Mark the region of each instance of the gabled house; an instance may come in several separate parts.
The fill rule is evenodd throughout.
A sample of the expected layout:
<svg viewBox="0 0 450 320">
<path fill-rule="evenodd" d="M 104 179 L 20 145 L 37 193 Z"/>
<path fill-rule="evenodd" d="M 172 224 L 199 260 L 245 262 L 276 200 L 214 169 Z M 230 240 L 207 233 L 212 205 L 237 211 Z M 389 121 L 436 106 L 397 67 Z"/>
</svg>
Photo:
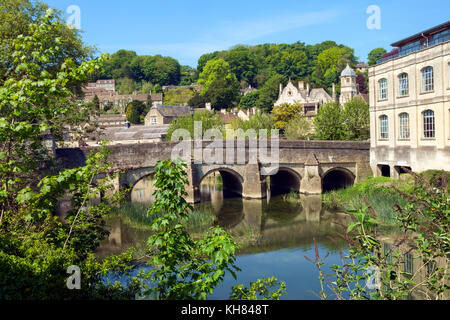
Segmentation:
<svg viewBox="0 0 450 320">
<path fill-rule="evenodd" d="M 145 118 L 145 126 L 151 126 L 169 124 L 176 119 L 181 116 L 186 115 L 191 115 L 193 112 L 193 108 L 188 106 L 175 106 L 161 105 L 157 105 L 152 107 L 148 113 Z"/>
</svg>

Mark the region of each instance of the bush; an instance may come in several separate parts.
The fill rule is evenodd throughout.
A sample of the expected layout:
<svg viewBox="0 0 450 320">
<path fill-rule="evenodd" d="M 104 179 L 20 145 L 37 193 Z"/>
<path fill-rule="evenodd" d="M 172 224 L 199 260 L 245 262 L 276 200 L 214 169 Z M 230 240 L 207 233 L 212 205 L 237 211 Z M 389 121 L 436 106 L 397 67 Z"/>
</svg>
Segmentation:
<svg viewBox="0 0 450 320">
<path fill-rule="evenodd" d="M 284 133 L 285 137 L 291 140 L 303 140 L 305 139 L 310 135 L 312 126 L 311 125 L 310 121 L 305 117 L 304 116 L 300 116 L 295 118 L 288 122 L 287 126 L 285 127 L 285 131 Z"/>
</svg>

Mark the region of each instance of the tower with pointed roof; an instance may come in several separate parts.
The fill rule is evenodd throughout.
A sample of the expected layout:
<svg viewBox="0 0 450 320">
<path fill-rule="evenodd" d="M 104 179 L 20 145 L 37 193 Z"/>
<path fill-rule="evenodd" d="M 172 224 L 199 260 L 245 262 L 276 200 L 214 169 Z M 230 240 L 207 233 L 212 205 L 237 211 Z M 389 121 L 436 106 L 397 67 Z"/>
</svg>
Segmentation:
<svg viewBox="0 0 450 320">
<path fill-rule="evenodd" d="M 342 71 L 340 78 L 341 82 L 341 91 L 339 101 L 340 104 L 343 105 L 357 95 L 358 95 L 358 92 L 356 82 L 356 74 L 354 70 L 347 64 L 346 68 Z"/>
</svg>

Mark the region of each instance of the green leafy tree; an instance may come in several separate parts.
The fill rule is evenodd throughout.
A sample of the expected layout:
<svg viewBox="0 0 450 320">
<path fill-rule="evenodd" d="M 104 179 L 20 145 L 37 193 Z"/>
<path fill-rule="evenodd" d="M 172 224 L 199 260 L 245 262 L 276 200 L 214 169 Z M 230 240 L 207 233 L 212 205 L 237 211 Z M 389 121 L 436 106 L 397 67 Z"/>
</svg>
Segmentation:
<svg viewBox="0 0 450 320">
<path fill-rule="evenodd" d="M 273 106 L 277 99 L 279 95 L 279 91 L 280 83 L 284 83 L 285 79 L 283 76 L 276 74 L 266 81 L 262 87 L 259 91 L 259 98 L 257 102 L 257 106 L 264 111 L 269 112 L 272 110 Z"/>
<path fill-rule="evenodd" d="M 202 123 L 202 136 L 209 129 L 218 128 L 216 129 L 222 130 L 224 125 L 219 115 L 205 110 L 206 111 L 196 112 L 193 116 L 189 115 L 180 116 L 174 121 L 170 124 L 166 138 L 169 141 L 171 141 L 173 132 L 178 129 L 185 129 L 190 133 L 190 137 L 194 138 L 194 122 L 198 121 Z"/>
<path fill-rule="evenodd" d="M 318 111 L 317 115 L 314 120 L 315 137 L 320 140 L 345 140 L 346 134 L 345 119 L 343 115 L 342 109 L 338 103 L 334 102 L 330 102 L 321 106 Z"/>
<path fill-rule="evenodd" d="M 288 123 L 293 119 L 299 117 L 303 114 L 303 106 L 299 104 L 291 104 L 285 103 L 281 105 L 277 107 L 276 107 L 272 110 L 272 114 L 274 115 L 275 126 L 277 129 L 284 130 Z"/>
<path fill-rule="evenodd" d="M 254 301 L 262 298 L 262 300 L 278 300 L 281 298 L 282 294 L 286 293 L 286 284 L 278 279 L 271 277 L 273 278 L 261 279 L 255 282 L 250 282 L 250 286 L 246 288 L 243 284 L 232 287 L 234 288 L 230 297 L 230 300 L 250 300 Z M 273 292 L 268 288 L 274 288 Z M 276 286 L 279 289 L 275 290 Z"/>
<path fill-rule="evenodd" d="M 253 80 L 256 74 L 257 69 L 256 62 L 254 54 L 251 49 L 246 46 L 240 45 L 228 51 L 224 58 L 225 61 L 229 64 L 231 71 L 236 77 L 239 82 L 244 81 L 248 84 L 254 84 Z"/>
<path fill-rule="evenodd" d="M 231 89 L 235 95 L 239 87 L 239 83 L 235 75 L 231 71 L 230 65 L 223 59 L 217 58 L 219 59 L 214 59 L 207 62 L 202 72 L 199 77 L 198 82 L 202 87 L 202 94 L 205 95 L 210 94 L 210 87 L 213 82 L 217 80 L 221 80 L 226 83 L 226 87 Z"/>
<path fill-rule="evenodd" d="M 103 172 L 109 172 L 111 167 L 106 161 L 107 153 L 104 149 L 89 156 L 84 167 L 55 172 L 52 149 L 46 142 L 45 136 L 65 125 L 66 115 L 79 110 L 72 100 L 74 83 L 86 83 L 88 75 L 101 70 L 100 62 L 105 58 L 76 64 L 62 46 L 55 34 L 63 34 L 67 27 L 58 14 L 50 9 L 31 23 L 26 33 L 17 37 L 12 43 L 15 49 L 8 58 L 13 62 L 8 72 L 8 80 L 0 84 L 0 208 L 0 299 L 80 299 L 133 298 L 136 292 L 135 282 L 126 288 L 119 284 L 111 286 L 104 283 L 102 278 L 112 270 L 126 273 L 132 257 L 130 253 L 112 257 L 100 262 L 95 257 L 93 253 L 107 233 L 104 227 L 103 217 L 109 213 L 115 200 L 107 195 L 112 186 L 106 182 L 115 175 L 92 182 Z M 79 266 L 83 276 L 80 290 L 68 290 L 66 284 L 68 266 Z M 54 215 L 59 199 L 65 194 L 72 194 L 72 208 L 63 220 Z M 50 73 L 45 70 L 53 57 L 65 57 L 64 61 Z M 106 196 L 102 203 L 87 205 L 102 193 Z"/>
<path fill-rule="evenodd" d="M 188 101 L 188 105 L 194 108 L 205 108 L 205 104 L 208 102 L 207 98 L 201 95 L 197 92 L 195 92 L 191 99 Z"/>
<path fill-rule="evenodd" d="M 259 135 L 259 130 L 267 130 L 268 137 L 272 134 L 271 130 L 275 130 L 274 121 L 272 115 L 263 112 L 259 112 L 254 115 L 250 117 L 248 121 L 245 121 L 239 118 L 232 120 L 230 124 L 230 128 L 235 130 L 242 129 L 244 133 L 248 130 L 255 130 L 258 137 Z M 229 138 L 231 137 L 226 137 Z"/>
<path fill-rule="evenodd" d="M 0 12 L 0 54 L 1 58 L 0 69 L 0 85 L 12 77 L 18 77 L 11 69 L 16 66 L 14 54 L 16 50 L 13 44 L 16 39 L 19 35 L 26 36 L 31 35 L 33 31 L 29 29 L 29 24 L 44 16 L 48 8 L 46 4 L 38 1 L 22 0 L 2 0 Z M 55 75 L 69 57 L 76 66 L 93 58 L 93 49 L 82 42 L 79 30 L 68 28 L 59 28 L 50 26 L 49 37 L 58 40 L 58 45 L 62 50 L 54 52 L 50 63 L 40 65 L 40 70 Z M 81 89 L 83 84 L 81 81 L 72 81 L 69 88 L 75 95 L 82 95 Z M 60 24 L 66 24 L 62 16 L 62 12 L 52 9 L 57 15 L 58 20 Z"/>
<path fill-rule="evenodd" d="M 149 93 L 147 96 L 146 104 L 148 111 L 149 111 L 153 104 L 152 97 L 151 93 L 150 95 Z"/>
<path fill-rule="evenodd" d="M 126 110 L 126 115 L 127 121 L 128 121 L 133 124 L 141 124 L 142 122 L 142 116 L 146 117 L 145 116 L 144 113 L 146 109 L 146 106 L 142 101 L 134 100 L 128 104 Z"/>
<path fill-rule="evenodd" d="M 240 101 L 239 106 L 242 109 L 250 109 L 257 106 L 257 102 L 259 98 L 259 92 L 257 91 L 252 91 L 254 92 L 250 92 L 243 96 L 242 97 Z"/>
<path fill-rule="evenodd" d="M 299 116 L 294 118 L 289 121 L 284 129 L 284 136 L 289 139 L 292 140 L 303 140 L 307 138 L 311 135 L 312 127 L 312 125 L 310 121 L 304 116 Z"/>
<path fill-rule="evenodd" d="M 368 55 L 368 62 L 369 66 L 375 65 L 378 60 L 381 59 L 382 56 L 388 52 L 383 48 L 376 48 L 372 50 L 371 50 Z"/>
<path fill-rule="evenodd" d="M 223 109 L 227 109 L 231 108 L 234 104 L 235 100 L 237 96 L 237 91 L 235 86 L 230 84 L 224 79 L 217 79 L 213 80 L 209 86 L 208 90 L 205 95 L 205 96 L 210 102 L 213 108 L 217 110 Z"/>
<path fill-rule="evenodd" d="M 156 286 L 147 287 L 146 294 L 162 300 L 200 299 L 205 300 L 223 280 L 227 271 L 236 279 L 235 271 L 240 271 L 235 264 L 235 252 L 238 247 L 230 236 L 220 227 L 211 228 L 201 240 L 193 240 L 183 223 L 192 211 L 192 206 L 185 201 L 187 194 L 184 187 L 188 183 L 185 164 L 173 162 L 169 160 L 157 164 L 155 168 L 155 185 L 157 189 L 154 193 L 155 200 L 148 213 L 157 217 L 151 226 L 155 233 L 148 240 L 148 253 L 151 257 L 150 264 L 156 267 L 146 275 Z"/>
<path fill-rule="evenodd" d="M 338 47 L 333 47 L 323 51 L 318 55 L 317 60 L 317 66 L 314 75 L 315 78 L 319 83 L 327 88 L 331 87 L 333 83 L 338 83 L 339 81 L 340 72 L 344 69 L 347 63 L 352 66 L 356 63 L 356 58 L 354 55 L 354 50 L 348 47 L 344 46 Z"/>
<path fill-rule="evenodd" d="M 194 84 L 197 79 L 196 74 L 197 74 L 195 69 L 189 66 L 185 65 L 184 65 L 180 67 L 180 81 L 179 85 L 183 86 L 187 86 L 193 84 Z"/>
<path fill-rule="evenodd" d="M 347 128 L 347 140 L 366 140 L 370 138 L 370 120 L 369 105 L 361 98 L 355 97 L 344 105 L 343 115 Z"/>
</svg>

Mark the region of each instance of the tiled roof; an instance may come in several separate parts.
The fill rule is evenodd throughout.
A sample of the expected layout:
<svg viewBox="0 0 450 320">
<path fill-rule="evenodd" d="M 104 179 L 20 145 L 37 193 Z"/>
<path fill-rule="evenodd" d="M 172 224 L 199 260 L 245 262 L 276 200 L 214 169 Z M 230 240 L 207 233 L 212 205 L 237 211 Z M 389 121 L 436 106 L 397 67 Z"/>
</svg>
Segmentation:
<svg viewBox="0 0 450 320">
<path fill-rule="evenodd" d="M 176 117 L 190 114 L 193 109 L 191 107 L 187 106 L 175 106 L 161 105 L 157 105 L 153 107 L 150 109 L 154 109 L 158 110 L 161 115 L 165 117 Z"/>
</svg>

